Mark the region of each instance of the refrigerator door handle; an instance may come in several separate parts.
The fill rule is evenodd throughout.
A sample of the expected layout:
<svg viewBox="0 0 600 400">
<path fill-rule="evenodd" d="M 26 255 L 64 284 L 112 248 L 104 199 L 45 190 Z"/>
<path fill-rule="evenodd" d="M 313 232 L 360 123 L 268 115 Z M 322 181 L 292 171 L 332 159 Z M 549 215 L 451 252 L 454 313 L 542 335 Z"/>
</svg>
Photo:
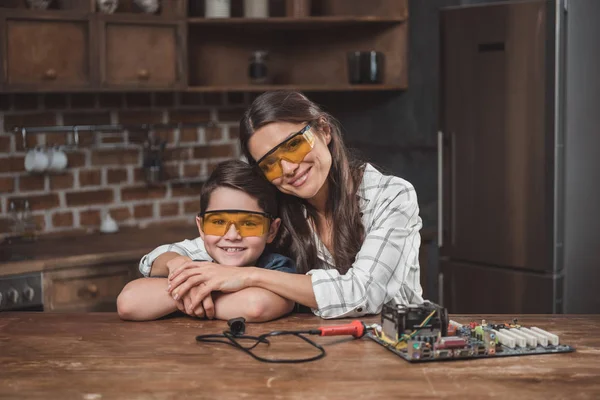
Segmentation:
<svg viewBox="0 0 600 400">
<path fill-rule="evenodd" d="M 444 135 L 442 131 L 438 131 L 438 141 L 437 145 L 438 159 L 438 246 L 440 249 L 443 245 L 443 137 Z"/>
<path fill-rule="evenodd" d="M 438 275 L 438 304 L 443 307 L 444 307 L 444 288 L 443 286 L 444 282 L 444 278 L 443 273 L 440 272 Z"/>
</svg>

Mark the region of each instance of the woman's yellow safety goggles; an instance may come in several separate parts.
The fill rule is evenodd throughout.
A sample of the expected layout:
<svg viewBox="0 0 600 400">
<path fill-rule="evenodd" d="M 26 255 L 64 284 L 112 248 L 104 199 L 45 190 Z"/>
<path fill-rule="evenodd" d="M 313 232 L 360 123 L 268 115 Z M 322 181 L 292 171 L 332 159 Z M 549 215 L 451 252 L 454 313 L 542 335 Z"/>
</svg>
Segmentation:
<svg viewBox="0 0 600 400">
<path fill-rule="evenodd" d="M 283 176 L 283 169 L 281 165 L 281 160 L 285 160 L 292 163 L 297 164 L 301 162 L 312 149 L 314 147 L 315 137 L 311 130 L 311 125 L 309 124 L 300 131 L 296 133 L 272 149 L 257 161 L 258 165 L 268 180 L 271 181 Z"/>
<path fill-rule="evenodd" d="M 224 236 L 233 224 L 241 237 L 257 236 L 261 236 L 268 233 L 272 216 L 266 213 L 241 210 L 215 210 L 202 213 L 198 215 L 202 220 L 201 224 L 202 230 L 206 235 Z"/>
</svg>

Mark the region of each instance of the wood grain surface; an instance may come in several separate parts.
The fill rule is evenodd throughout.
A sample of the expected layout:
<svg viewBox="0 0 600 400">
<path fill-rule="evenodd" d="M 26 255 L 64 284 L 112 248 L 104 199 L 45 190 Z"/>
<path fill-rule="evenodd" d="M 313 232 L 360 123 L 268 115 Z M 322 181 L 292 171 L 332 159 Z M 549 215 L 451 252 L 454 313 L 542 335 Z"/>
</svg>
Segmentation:
<svg viewBox="0 0 600 400">
<path fill-rule="evenodd" d="M 188 317 L 178 317 L 152 322 L 122 322 L 114 313 L 66 314 L 38 313 L 2 313 L 0 319 L 0 398 L 55 399 L 176 399 L 187 398 L 250 399 L 261 398 L 294 399 L 431 398 L 600 399 L 600 316 L 526 315 L 519 317 L 519 323 L 528 326 L 537 326 L 560 335 L 562 343 L 575 346 L 576 353 L 419 364 L 410 364 L 368 339 L 355 340 L 343 337 L 313 338 L 325 347 L 327 354 L 324 359 L 304 364 L 276 364 L 260 363 L 238 350 L 222 344 L 196 344 L 195 335 L 206 333 L 219 333 L 228 327 L 225 322 L 196 320 Z M 349 320 L 325 321 L 308 314 L 296 314 L 273 322 L 246 326 L 248 334 L 259 334 L 274 330 L 293 330 L 345 323 Z M 273 341 L 270 348 L 257 350 L 262 356 L 305 357 L 315 353 L 297 340 Z M 488 321 L 510 321 L 513 316 L 483 316 Z M 456 321 L 480 320 L 482 316 L 452 316 Z M 366 322 L 380 321 L 378 316 L 362 319 Z"/>
</svg>

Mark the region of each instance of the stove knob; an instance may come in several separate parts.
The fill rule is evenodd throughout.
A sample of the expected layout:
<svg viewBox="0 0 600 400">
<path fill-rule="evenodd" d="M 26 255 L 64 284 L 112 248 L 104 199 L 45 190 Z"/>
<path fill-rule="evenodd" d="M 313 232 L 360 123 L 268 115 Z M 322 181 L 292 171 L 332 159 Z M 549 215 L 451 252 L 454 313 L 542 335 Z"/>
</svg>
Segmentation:
<svg viewBox="0 0 600 400">
<path fill-rule="evenodd" d="M 16 289 L 12 288 L 10 288 L 7 292 L 7 300 L 9 304 L 15 304 L 18 302 L 19 298 L 19 293 Z"/>
<path fill-rule="evenodd" d="M 34 289 L 28 286 L 23 289 L 23 295 L 25 299 L 25 300 L 29 302 L 33 300 L 35 293 Z"/>
</svg>

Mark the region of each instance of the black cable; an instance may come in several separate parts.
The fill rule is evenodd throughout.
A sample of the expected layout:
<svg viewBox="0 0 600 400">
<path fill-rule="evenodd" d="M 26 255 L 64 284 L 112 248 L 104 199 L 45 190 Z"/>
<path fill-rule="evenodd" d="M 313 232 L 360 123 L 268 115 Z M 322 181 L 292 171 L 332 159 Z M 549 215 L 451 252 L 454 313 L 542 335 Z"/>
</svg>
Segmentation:
<svg viewBox="0 0 600 400">
<path fill-rule="evenodd" d="M 260 335 L 258 337 L 246 335 L 234 335 L 229 331 L 224 331 L 223 334 L 214 334 L 198 335 L 195 341 L 200 342 L 225 343 L 243 351 L 258 361 L 270 363 L 300 363 L 314 361 L 323 358 L 326 354 L 325 349 L 321 346 L 303 335 L 304 334 L 320 334 L 320 330 L 305 330 L 301 331 L 275 331 Z M 283 336 L 285 335 L 293 335 L 303 340 L 315 348 L 319 350 L 319 354 L 312 357 L 297 359 L 268 359 L 254 354 L 251 350 L 255 348 L 258 344 L 263 343 L 270 345 L 270 341 L 266 337 Z M 245 340 L 255 340 L 254 344 L 247 348 L 237 341 L 240 339 Z M 225 337 L 228 340 L 218 340 Z"/>
</svg>

